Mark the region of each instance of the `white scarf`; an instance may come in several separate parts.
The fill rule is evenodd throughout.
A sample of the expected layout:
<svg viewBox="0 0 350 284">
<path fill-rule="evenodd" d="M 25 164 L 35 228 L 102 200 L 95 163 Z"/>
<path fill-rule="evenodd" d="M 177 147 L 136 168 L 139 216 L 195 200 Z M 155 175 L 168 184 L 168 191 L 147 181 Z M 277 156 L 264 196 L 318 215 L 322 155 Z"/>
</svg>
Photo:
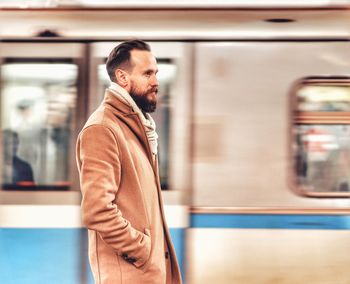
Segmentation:
<svg viewBox="0 0 350 284">
<path fill-rule="evenodd" d="M 113 94 L 126 103 L 131 106 L 134 112 L 137 113 L 141 121 L 144 126 L 150 147 L 153 155 L 157 155 L 158 141 L 157 142 L 158 136 L 156 132 L 156 125 L 153 119 L 150 115 L 151 114 L 147 113 L 143 114 L 139 107 L 137 106 L 135 102 L 127 91 L 119 85 L 117 83 L 111 82 L 111 84 L 109 88 L 108 88 Z"/>
</svg>

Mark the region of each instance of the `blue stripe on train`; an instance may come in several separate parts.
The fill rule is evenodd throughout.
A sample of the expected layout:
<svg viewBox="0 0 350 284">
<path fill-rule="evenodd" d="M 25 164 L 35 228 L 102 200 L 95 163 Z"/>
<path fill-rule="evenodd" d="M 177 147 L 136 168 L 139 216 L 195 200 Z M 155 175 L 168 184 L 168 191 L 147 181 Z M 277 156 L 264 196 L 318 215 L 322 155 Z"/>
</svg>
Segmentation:
<svg viewBox="0 0 350 284">
<path fill-rule="evenodd" d="M 93 283 L 87 262 L 87 243 L 86 230 L 82 229 L 20 229 L 0 228 L 0 283 L 15 284 L 35 284 L 39 283 L 62 284 L 78 284 Z M 350 216 L 342 215 L 255 215 L 193 214 L 191 218 L 191 227 L 198 228 L 246 228 L 269 229 L 323 229 L 346 230 L 350 229 Z M 170 229 L 182 270 L 184 266 L 184 229 Z"/>
<path fill-rule="evenodd" d="M 76 284 L 80 283 L 82 267 L 80 256 L 80 238 L 82 231 L 79 229 L 0 229 L 0 283 L 19 284 L 21 283 L 28 284 L 46 283 L 61 284 L 65 283 L 70 284 Z"/>
<path fill-rule="evenodd" d="M 267 229 L 317 229 L 346 230 L 350 229 L 350 215 L 292 215 L 254 214 L 192 214 L 190 223 L 192 228 L 218 228 Z"/>
<path fill-rule="evenodd" d="M 89 268 L 87 258 L 87 234 L 85 229 L 22 229 L 0 228 L 0 283 L 13 284 L 36 284 L 40 283 L 61 284 L 77 284 L 94 283 Z M 170 229 L 172 237 L 181 266 L 183 272 L 184 233 L 184 229 Z"/>
</svg>

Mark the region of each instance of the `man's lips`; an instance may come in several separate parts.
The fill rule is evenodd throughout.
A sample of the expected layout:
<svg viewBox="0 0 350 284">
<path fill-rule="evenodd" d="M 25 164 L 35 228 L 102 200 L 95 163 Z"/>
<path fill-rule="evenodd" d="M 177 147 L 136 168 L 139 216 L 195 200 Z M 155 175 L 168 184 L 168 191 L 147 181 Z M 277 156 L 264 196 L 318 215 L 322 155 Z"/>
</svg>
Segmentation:
<svg viewBox="0 0 350 284">
<path fill-rule="evenodd" d="M 153 89 L 155 90 L 152 90 L 148 93 L 151 94 L 157 95 L 158 91 L 158 89 Z"/>
</svg>

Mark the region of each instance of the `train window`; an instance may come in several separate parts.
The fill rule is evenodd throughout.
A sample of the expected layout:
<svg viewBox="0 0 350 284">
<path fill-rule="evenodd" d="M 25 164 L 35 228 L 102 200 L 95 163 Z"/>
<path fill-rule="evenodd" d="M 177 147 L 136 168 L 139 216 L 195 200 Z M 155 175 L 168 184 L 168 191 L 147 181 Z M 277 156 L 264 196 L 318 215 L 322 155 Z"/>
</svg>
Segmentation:
<svg viewBox="0 0 350 284">
<path fill-rule="evenodd" d="M 15 60 L 7 59 L 1 67 L 1 119 L 2 140 L 3 150 L 2 157 L 3 161 L 2 176 L 2 190 L 70 190 L 69 164 L 70 156 L 71 131 L 74 123 L 74 115 L 77 93 L 76 85 L 78 73 L 77 65 L 68 60 L 58 59 L 56 61 L 51 59 L 46 61 L 42 59 L 34 60 L 17 59 Z"/>
<path fill-rule="evenodd" d="M 350 78 L 338 78 L 330 79 L 314 78 L 312 79 L 304 80 L 299 83 L 295 90 L 296 105 L 293 130 L 294 144 L 293 151 L 295 180 L 299 191 L 309 196 L 350 196 Z"/>
<path fill-rule="evenodd" d="M 168 159 L 169 153 L 170 114 L 171 108 L 171 103 L 170 90 L 171 84 L 175 81 L 176 71 L 176 65 L 169 60 L 163 59 L 157 59 L 158 70 L 157 77 L 159 81 L 159 87 L 157 109 L 152 115 L 156 123 L 159 142 L 158 151 L 161 188 L 164 189 L 169 189 L 169 163 Z M 104 93 L 105 88 L 109 87 L 110 81 L 105 68 L 105 64 L 100 64 L 98 67 L 99 82 L 101 93 Z"/>
</svg>

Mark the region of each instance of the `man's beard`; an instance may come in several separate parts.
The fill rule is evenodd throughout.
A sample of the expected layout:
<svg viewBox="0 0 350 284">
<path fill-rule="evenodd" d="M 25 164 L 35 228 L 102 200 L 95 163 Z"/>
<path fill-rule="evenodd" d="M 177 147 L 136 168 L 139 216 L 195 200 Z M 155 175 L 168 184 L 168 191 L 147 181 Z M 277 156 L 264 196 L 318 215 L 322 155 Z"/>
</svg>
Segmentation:
<svg viewBox="0 0 350 284">
<path fill-rule="evenodd" d="M 155 92 L 157 96 L 158 90 L 157 86 L 145 92 L 142 92 L 133 87 L 132 87 L 130 91 L 130 96 L 132 97 L 136 104 L 143 112 L 150 113 L 154 112 L 156 109 L 157 103 L 157 99 L 153 100 L 148 97 L 151 93 Z"/>
</svg>

